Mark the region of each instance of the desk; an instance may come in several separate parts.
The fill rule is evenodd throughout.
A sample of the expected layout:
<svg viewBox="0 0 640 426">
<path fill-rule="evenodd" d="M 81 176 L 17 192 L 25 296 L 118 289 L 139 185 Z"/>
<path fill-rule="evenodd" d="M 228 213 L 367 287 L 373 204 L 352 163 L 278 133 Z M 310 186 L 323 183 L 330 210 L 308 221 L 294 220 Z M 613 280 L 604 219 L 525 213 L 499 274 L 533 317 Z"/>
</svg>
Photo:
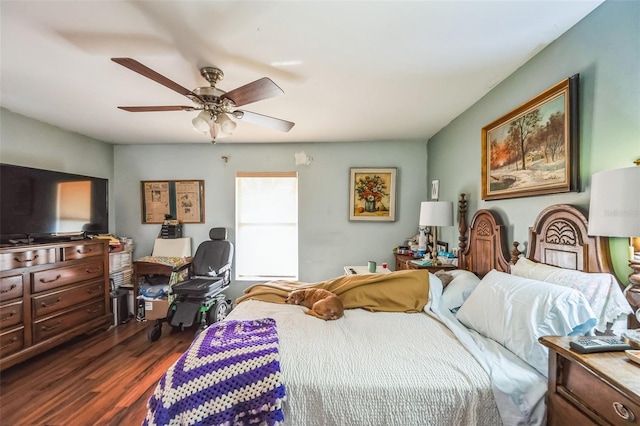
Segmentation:
<svg viewBox="0 0 640 426">
<path fill-rule="evenodd" d="M 178 276 L 173 276 L 173 269 L 191 261 L 191 258 L 159 257 L 147 256 L 133 261 L 133 288 L 134 300 L 138 295 L 139 283 L 140 277 L 147 275 L 161 275 L 171 277 L 169 283 L 171 285 L 178 281 Z"/>
</svg>

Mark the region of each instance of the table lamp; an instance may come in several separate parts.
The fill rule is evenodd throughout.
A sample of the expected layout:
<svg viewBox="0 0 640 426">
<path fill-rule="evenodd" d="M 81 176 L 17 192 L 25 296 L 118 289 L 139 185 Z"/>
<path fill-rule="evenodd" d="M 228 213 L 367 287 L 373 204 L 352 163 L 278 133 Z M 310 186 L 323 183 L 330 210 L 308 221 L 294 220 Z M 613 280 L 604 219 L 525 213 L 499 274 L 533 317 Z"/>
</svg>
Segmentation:
<svg viewBox="0 0 640 426">
<path fill-rule="evenodd" d="M 421 202 L 419 222 L 420 227 L 430 226 L 433 230 L 433 240 L 432 265 L 438 265 L 440 264 L 437 258 L 437 226 L 453 226 L 453 203 L 444 201 L 428 201 L 426 202 Z"/>
<path fill-rule="evenodd" d="M 589 214 L 588 234 L 594 236 L 620 237 L 629 238 L 629 265 L 633 272 L 629 276 L 630 284 L 625 291 L 628 300 L 636 312 L 636 316 L 640 318 L 640 253 L 634 253 L 633 237 L 640 237 L 640 167 L 629 167 L 614 170 L 599 172 L 592 175 Z"/>
</svg>

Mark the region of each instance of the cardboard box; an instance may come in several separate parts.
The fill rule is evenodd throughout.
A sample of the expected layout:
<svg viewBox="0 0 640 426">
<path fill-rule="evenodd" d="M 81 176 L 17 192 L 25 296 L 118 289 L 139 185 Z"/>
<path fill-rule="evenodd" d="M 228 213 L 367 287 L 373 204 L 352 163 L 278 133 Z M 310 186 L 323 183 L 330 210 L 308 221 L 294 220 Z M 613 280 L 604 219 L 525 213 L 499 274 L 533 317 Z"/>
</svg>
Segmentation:
<svg viewBox="0 0 640 426">
<path fill-rule="evenodd" d="M 153 320 L 166 317 L 169 305 L 167 298 L 161 298 L 163 299 L 147 300 L 144 301 L 145 311 L 145 319 L 149 321 L 149 320 Z"/>
</svg>

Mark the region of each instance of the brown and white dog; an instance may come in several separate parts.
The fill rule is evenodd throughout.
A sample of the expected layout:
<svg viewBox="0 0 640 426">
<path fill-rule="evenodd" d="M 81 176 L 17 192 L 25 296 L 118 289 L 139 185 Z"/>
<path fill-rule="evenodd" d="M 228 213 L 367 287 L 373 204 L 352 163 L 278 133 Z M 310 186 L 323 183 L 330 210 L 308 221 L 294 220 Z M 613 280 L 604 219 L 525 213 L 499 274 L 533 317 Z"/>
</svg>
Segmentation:
<svg viewBox="0 0 640 426">
<path fill-rule="evenodd" d="M 304 313 L 324 320 L 336 320 L 343 316 L 344 312 L 344 307 L 337 295 L 327 290 L 314 288 L 295 290 L 290 293 L 284 302 L 290 304 L 301 305 L 310 309 Z"/>
</svg>

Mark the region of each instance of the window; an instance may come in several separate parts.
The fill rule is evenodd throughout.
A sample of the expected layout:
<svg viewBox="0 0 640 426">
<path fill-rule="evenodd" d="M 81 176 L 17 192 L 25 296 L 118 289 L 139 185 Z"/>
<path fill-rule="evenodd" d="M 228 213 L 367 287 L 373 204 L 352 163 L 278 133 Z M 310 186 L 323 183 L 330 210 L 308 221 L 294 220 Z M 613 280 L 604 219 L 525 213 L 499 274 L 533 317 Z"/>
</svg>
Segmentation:
<svg viewBox="0 0 640 426">
<path fill-rule="evenodd" d="M 279 279 L 298 280 L 298 195 L 297 172 L 255 172 L 237 172 L 236 177 L 236 261 L 235 276 L 236 280 L 268 280 Z"/>
</svg>

